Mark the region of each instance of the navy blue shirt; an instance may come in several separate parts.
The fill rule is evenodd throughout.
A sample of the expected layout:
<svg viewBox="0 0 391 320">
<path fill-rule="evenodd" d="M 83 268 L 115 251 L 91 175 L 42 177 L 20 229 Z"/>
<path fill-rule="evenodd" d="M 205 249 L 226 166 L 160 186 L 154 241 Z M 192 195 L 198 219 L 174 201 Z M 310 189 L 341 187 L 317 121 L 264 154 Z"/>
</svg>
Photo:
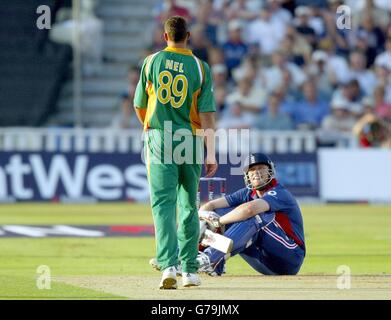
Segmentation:
<svg viewBox="0 0 391 320">
<path fill-rule="evenodd" d="M 274 213 L 275 215 L 275 221 L 285 232 L 292 239 L 301 247 L 305 250 L 305 244 L 303 222 L 301 211 L 297 202 L 291 193 L 284 187 L 278 183 L 277 183 L 265 193 L 261 199 L 265 200 L 269 205 L 271 209 L 263 214 Z M 254 190 L 251 190 L 247 188 L 243 188 L 225 197 L 230 207 L 236 207 L 244 203 L 246 203 L 259 198 Z"/>
<path fill-rule="evenodd" d="M 291 114 L 294 121 L 297 126 L 301 124 L 309 124 L 318 127 L 320 126 L 323 120 L 330 112 L 330 108 L 328 103 L 324 101 L 318 100 L 314 103 L 312 103 L 306 100 L 301 101 L 297 102 L 293 109 Z"/>
<path fill-rule="evenodd" d="M 248 49 L 247 45 L 243 43 L 238 43 L 228 42 L 223 45 L 223 50 L 225 58 L 225 62 L 227 66 L 228 69 L 231 70 L 236 67 L 239 66 L 242 60 L 247 53 Z"/>
</svg>

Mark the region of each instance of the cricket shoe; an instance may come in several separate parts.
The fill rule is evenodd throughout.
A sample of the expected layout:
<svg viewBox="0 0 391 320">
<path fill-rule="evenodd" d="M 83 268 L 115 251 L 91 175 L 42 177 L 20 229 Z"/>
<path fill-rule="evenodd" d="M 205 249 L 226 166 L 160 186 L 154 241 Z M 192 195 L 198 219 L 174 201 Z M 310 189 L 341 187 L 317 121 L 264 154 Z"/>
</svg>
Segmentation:
<svg viewBox="0 0 391 320">
<path fill-rule="evenodd" d="M 199 286 L 201 285 L 201 281 L 199 277 L 196 273 L 183 273 L 182 276 L 182 283 L 184 287 L 188 287 Z"/>
<path fill-rule="evenodd" d="M 159 289 L 177 289 L 177 285 L 176 268 L 174 267 L 167 267 L 163 272 L 163 273 L 161 281 L 159 285 Z"/>
<path fill-rule="evenodd" d="M 149 261 L 150 266 L 154 269 L 158 271 L 162 271 L 161 270 L 160 266 L 159 266 L 156 258 L 151 258 Z M 178 276 L 182 276 L 182 269 L 181 265 L 179 265 L 175 267 L 176 269 L 176 275 Z"/>
<path fill-rule="evenodd" d="M 198 272 L 201 273 L 205 273 L 212 276 L 216 276 L 217 274 L 214 270 L 214 268 L 211 263 L 210 260 L 209 256 L 203 252 L 199 252 L 199 253 L 196 260 L 198 261 L 199 265 Z"/>
</svg>

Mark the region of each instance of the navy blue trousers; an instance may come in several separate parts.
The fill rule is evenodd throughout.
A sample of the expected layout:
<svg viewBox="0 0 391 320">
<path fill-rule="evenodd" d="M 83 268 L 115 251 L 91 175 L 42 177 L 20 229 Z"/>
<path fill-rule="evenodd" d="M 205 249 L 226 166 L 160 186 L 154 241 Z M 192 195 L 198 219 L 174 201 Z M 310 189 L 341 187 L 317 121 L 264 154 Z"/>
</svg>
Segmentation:
<svg viewBox="0 0 391 320">
<path fill-rule="evenodd" d="M 304 250 L 285 234 L 284 230 L 280 228 L 278 224 L 274 222 L 275 213 L 263 213 L 255 217 L 239 222 L 227 225 L 224 235 L 232 239 L 234 244 L 230 256 L 234 256 L 238 254 L 253 268 L 258 272 L 267 275 L 294 275 L 298 273 L 303 262 L 305 254 Z M 220 275 L 223 271 L 225 260 L 229 257 L 217 250 L 209 247 L 204 251 L 210 258 L 215 267 L 215 271 Z M 221 216 L 235 208 L 216 209 L 215 212 Z"/>
</svg>

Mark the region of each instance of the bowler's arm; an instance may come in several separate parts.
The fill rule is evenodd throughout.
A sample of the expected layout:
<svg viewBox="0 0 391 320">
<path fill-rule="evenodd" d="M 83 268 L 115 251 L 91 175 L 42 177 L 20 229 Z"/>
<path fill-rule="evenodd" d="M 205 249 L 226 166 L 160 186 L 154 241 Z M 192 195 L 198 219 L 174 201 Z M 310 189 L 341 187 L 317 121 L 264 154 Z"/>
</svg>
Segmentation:
<svg viewBox="0 0 391 320">
<path fill-rule="evenodd" d="M 217 170 L 218 166 L 216 159 L 215 152 L 215 112 L 200 112 L 199 115 L 201 124 L 201 128 L 203 132 L 205 140 L 206 151 L 205 168 L 206 177 L 210 177 L 214 175 Z"/>
<path fill-rule="evenodd" d="M 207 153 L 206 158 L 214 158 L 215 156 L 215 112 L 204 112 L 199 114 L 201 125 L 201 129 L 204 131 L 205 143 Z"/>
<path fill-rule="evenodd" d="M 204 67 L 204 71 L 205 78 L 203 83 L 201 86 L 201 92 L 198 98 L 197 105 L 198 113 L 200 120 L 201 128 L 203 131 L 202 135 L 205 137 L 206 148 L 205 171 L 205 177 L 212 177 L 215 173 L 218 167 L 215 154 L 215 117 L 216 107 L 213 93 L 212 78 L 211 72 L 209 67 L 207 63 L 201 62 Z"/>
</svg>

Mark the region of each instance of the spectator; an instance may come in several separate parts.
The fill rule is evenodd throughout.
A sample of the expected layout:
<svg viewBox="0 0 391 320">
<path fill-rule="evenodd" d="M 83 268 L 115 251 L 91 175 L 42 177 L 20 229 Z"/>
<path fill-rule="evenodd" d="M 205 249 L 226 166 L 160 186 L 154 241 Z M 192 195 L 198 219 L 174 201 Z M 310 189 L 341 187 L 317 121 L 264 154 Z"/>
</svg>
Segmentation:
<svg viewBox="0 0 391 320">
<path fill-rule="evenodd" d="M 315 7 L 317 7 L 323 9 L 323 10 L 328 7 L 328 0 L 296 0 L 294 1 L 297 6 L 304 5 L 308 6 L 311 5 Z"/>
<path fill-rule="evenodd" d="M 377 56 L 375 60 L 375 65 L 378 67 L 383 67 L 387 69 L 387 70 L 391 70 L 391 35 L 387 35 L 386 43 L 385 48 L 387 50 Z"/>
<path fill-rule="evenodd" d="M 272 66 L 264 70 L 265 84 L 268 91 L 271 92 L 275 90 L 284 84 L 285 79 L 290 80 L 287 84 L 295 90 L 303 84 L 306 79 L 305 73 L 295 64 L 287 61 L 286 53 L 281 50 L 279 50 L 272 54 Z M 289 79 L 286 78 L 289 77 Z"/>
<path fill-rule="evenodd" d="M 119 113 L 114 116 L 111 123 L 111 127 L 115 129 L 130 129 L 139 128 L 139 122 L 136 115 L 135 114 L 132 107 L 128 101 L 130 99 L 123 99 L 120 105 L 120 108 Z M 133 94 L 134 96 L 134 91 Z"/>
<path fill-rule="evenodd" d="M 273 93 L 269 95 L 267 107 L 266 106 L 267 111 L 260 116 L 259 119 L 255 125 L 257 129 L 264 130 L 289 130 L 293 129 L 293 123 L 289 116 L 281 111 L 280 104 L 280 99 L 278 94 Z"/>
<path fill-rule="evenodd" d="M 227 96 L 227 102 L 229 105 L 234 104 L 237 102 L 239 103 L 244 114 L 248 114 L 252 117 L 260 113 L 261 109 L 264 104 L 266 100 L 266 91 L 261 88 L 257 88 L 253 86 L 253 78 L 248 76 L 244 76 L 238 83 L 238 89 L 232 93 Z"/>
<path fill-rule="evenodd" d="M 281 3 L 281 7 L 287 10 L 291 15 L 292 16 L 294 15 L 294 11 L 297 5 L 298 5 L 297 2 L 299 0 L 282 0 Z"/>
<path fill-rule="evenodd" d="M 391 148 L 391 129 L 388 124 L 378 117 L 373 114 L 366 114 L 360 118 L 353 128 L 353 132 L 358 139 L 360 146 L 365 148 L 372 147 Z"/>
<path fill-rule="evenodd" d="M 216 5 L 216 1 L 212 0 L 201 0 L 201 6 L 203 6 L 204 10 L 208 12 L 208 19 L 209 23 L 213 25 L 218 26 L 224 23 L 224 19 L 223 8 L 220 6 Z"/>
<path fill-rule="evenodd" d="M 230 129 L 248 129 L 253 127 L 254 121 L 254 117 L 249 114 L 244 112 L 241 104 L 238 100 L 234 100 L 218 122 L 217 123 L 217 128 Z"/>
<path fill-rule="evenodd" d="M 219 115 L 226 109 L 226 103 L 227 91 L 225 86 L 217 86 L 215 85 L 214 91 L 214 95 L 216 104 L 216 108 Z"/>
<path fill-rule="evenodd" d="M 304 4 L 304 6 L 308 6 L 311 10 L 311 14 L 309 20 L 309 26 L 312 27 L 316 34 L 317 41 L 322 38 L 325 37 L 326 33 L 326 28 L 323 16 L 323 12 L 326 10 L 314 4 L 314 1 L 310 0 L 306 0 L 309 2 L 306 4 Z M 327 0 L 326 1 L 326 6 L 327 4 Z M 300 6 L 300 4 L 297 5 Z"/>
<path fill-rule="evenodd" d="M 389 104 L 391 104 L 391 84 L 390 79 L 391 79 L 390 75 L 390 71 L 387 66 L 381 66 L 381 65 L 376 67 L 376 75 L 378 83 L 378 86 L 380 86 L 384 88 L 385 93 L 384 97 L 384 101 Z"/>
<path fill-rule="evenodd" d="M 150 53 L 155 52 L 162 50 L 166 47 L 166 42 L 164 41 L 163 34 L 164 32 L 162 28 L 160 27 L 158 27 L 154 29 L 153 33 L 153 37 L 151 45 L 149 48 Z"/>
<path fill-rule="evenodd" d="M 262 111 L 264 106 L 275 105 L 275 96 L 279 96 L 278 107 L 278 120 L 281 114 L 289 112 L 296 126 L 313 128 L 320 125 L 332 128 L 329 123 L 352 123 L 352 117 L 360 117 L 365 113 L 372 112 L 385 119 L 390 119 L 391 93 L 391 17 L 387 0 L 269 0 L 204 0 L 187 2 L 165 1 L 166 7 L 162 11 L 180 8 L 180 3 L 186 3 L 185 15 L 195 11 L 194 28 L 190 39 L 194 54 L 208 61 L 211 67 L 215 86 L 214 94 L 225 122 L 238 128 L 237 120 L 244 121 L 244 126 L 250 126 Z M 342 30 L 336 27 L 336 19 L 340 19 L 340 13 L 336 14 L 337 7 L 345 3 L 352 7 L 353 30 Z M 163 49 L 165 45 L 158 31 L 154 43 L 154 52 Z M 332 101 L 332 114 L 322 121 L 327 111 L 321 117 L 321 110 L 329 110 L 326 101 Z M 268 110 L 263 116 L 269 116 L 273 113 Z M 268 92 L 272 92 L 272 97 L 266 98 Z M 270 120 L 272 128 L 274 123 Z"/>
<path fill-rule="evenodd" d="M 378 65 L 380 66 L 376 66 L 375 71 L 376 71 L 376 75 L 378 82 L 378 86 L 382 86 L 386 87 L 388 85 L 389 81 L 389 75 L 390 73 L 387 67 L 388 66 Z"/>
<path fill-rule="evenodd" d="M 209 64 L 212 66 L 218 64 L 225 64 L 224 54 L 222 50 L 220 48 L 216 47 L 210 47 L 208 53 L 209 60 Z"/>
<path fill-rule="evenodd" d="M 190 22 L 192 18 L 188 9 L 184 7 L 177 5 L 177 1 L 175 0 L 165 0 L 162 4 L 158 9 L 157 18 L 159 25 L 163 24 L 169 17 L 174 16 L 181 16 L 185 18 L 188 22 Z"/>
<path fill-rule="evenodd" d="M 264 7 L 260 12 L 258 18 L 249 24 L 248 31 L 247 30 L 248 37 L 247 41 L 258 49 L 261 54 L 266 55 L 270 55 L 277 49 L 284 37 L 285 33 L 286 25 L 277 19 L 272 19 L 272 15 L 271 11 L 268 7 Z"/>
<path fill-rule="evenodd" d="M 257 14 L 257 13 L 260 9 L 260 1 L 256 0 L 239 0 L 235 1 L 232 1 L 230 5 L 225 9 L 225 14 L 227 21 L 229 21 L 235 19 L 239 19 L 244 21 L 249 20 L 247 21 L 252 20 L 256 18 Z"/>
<path fill-rule="evenodd" d="M 376 7 L 389 14 L 391 13 L 391 5 L 389 1 L 387 0 L 371 0 L 375 5 L 376 3 Z"/>
<path fill-rule="evenodd" d="M 363 92 L 361 90 L 358 80 L 354 79 L 342 85 L 340 89 L 336 90 L 333 95 L 333 100 L 338 99 L 343 99 L 349 106 L 350 111 L 357 116 L 361 115 L 363 113 L 363 109 L 362 100 L 364 96 Z"/>
<path fill-rule="evenodd" d="M 292 20 L 292 14 L 286 9 L 282 7 L 283 0 L 266 0 L 266 4 L 265 4 L 270 10 L 271 16 L 272 14 L 272 19 L 277 21 L 278 23 L 282 23 L 286 25 L 290 24 Z"/>
<path fill-rule="evenodd" d="M 365 53 L 367 61 L 366 67 L 371 67 L 373 64 L 377 55 L 384 50 L 385 39 L 385 35 L 381 28 L 375 25 L 372 14 L 368 13 L 364 14 L 363 19 L 356 32 L 355 33 L 354 44 L 357 49 Z"/>
<path fill-rule="evenodd" d="M 353 51 L 349 56 L 350 68 L 350 73 L 349 77 L 352 79 L 357 79 L 359 83 L 360 87 L 367 96 L 372 94 L 377 82 L 375 75 L 371 70 L 366 69 L 366 58 L 361 52 L 357 51 Z"/>
<path fill-rule="evenodd" d="M 193 54 L 202 60 L 207 61 L 210 63 L 209 60 L 208 50 L 209 44 L 206 39 L 203 26 L 201 25 L 194 25 L 191 31 L 190 41 L 190 45 L 192 49 Z"/>
<path fill-rule="evenodd" d="M 352 113 L 350 112 L 348 104 L 345 103 L 346 101 L 342 99 L 338 99 L 332 102 L 331 108 L 332 113 L 324 118 L 322 122 L 321 128 L 324 134 L 330 136 L 338 136 L 338 133 L 350 133 L 352 130 L 356 122 L 356 119 Z"/>
<path fill-rule="evenodd" d="M 128 71 L 128 89 L 122 93 L 120 98 L 121 100 L 119 114 L 115 115 L 110 125 L 114 128 L 122 129 L 135 128 L 139 128 L 139 122 L 134 112 L 133 103 L 135 91 L 138 83 L 140 70 L 137 66 L 131 66 Z"/>
<path fill-rule="evenodd" d="M 223 20 L 227 17 L 225 16 L 226 12 L 232 4 L 229 0 L 212 0 L 213 2 L 213 6 L 214 10 L 215 10 L 220 13 L 223 13 Z"/>
<path fill-rule="evenodd" d="M 214 64 L 211 69 L 212 73 L 213 81 L 214 86 L 223 86 L 223 87 L 227 86 L 227 69 L 225 65 L 223 64 Z"/>
<path fill-rule="evenodd" d="M 330 100 L 334 89 L 332 81 L 334 80 L 332 76 L 327 72 L 327 61 L 328 57 L 326 53 L 323 51 L 318 50 L 313 53 L 312 58 L 312 63 L 307 67 L 307 72 L 311 79 L 313 79 L 317 86 L 317 91 L 319 94 L 319 96 L 325 100 Z"/>
<path fill-rule="evenodd" d="M 80 16 L 80 22 L 74 21 L 70 15 L 66 20 L 56 22 L 50 31 L 49 36 L 52 41 L 70 44 L 82 52 L 83 62 L 83 75 L 88 76 L 94 76 L 101 73 L 101 68 L 103 57 L 103 21 L 96 16 L 94 10 L 95 10 L 96 2 L 92 0 L 81 1 Z M 73 36 L 78 32 L 81 40 L 78 42 L 76 37 Z"/>
<path fill-rule="evenodd" d="M 315 129 L 320 126 L 321 123 L 325 116 L 329 114 L 329 106 L 326 102 L 319 99 L 317 95 L 316 88 L 313 82 L 308 81 L 303 84 L 302 90 L 303 88 L 304 99 L 296 103 L 294 107 L 290 112 L 291 115 L 296 127 L 299 129 Z"/>
<path fill-rule="evenodd" d="M 336 86 L 336 85 L 347 82 L 349 79 L 349 68 L 346 60 L 342 57 L 336 54 L 335 48 L 334 44 L 330 38 L 325 38 L 319 42 L 319 49 L 327 54 L 326 70 L 329 76 L 331 83 Z"/>
<path fill-rule="evenodd" d="M 375 111 L 376 115 L 389 122 L 391 122 L 391 104 L 386 102 L 385 99 L 385 90 L 383 86 L 378 86 L 374 91 L 374 97 Z"/>
<path fill-rule="evenodd" d="M 371 97 L 373 96 L 365 96 L 362 100 L 361 105 L 362 103 L 363 109 L 363 115 L 366 114 L 374 113 L 375 111 L 375 103 L 373 98 Z"/>
<path fill-rule="evenodd" d="M 280 49 L 290 55 L 289 61 L 292 62 L 301 67 L 309 63 L 311 59 L 312 50 L 311 47 L 307 41 L 302 35 L 298 34 L 295 28 L 289 25 L 286 30 L 286 34 L 280 46 Z"/>
<path fill-rule="evenodd" d="M 281 110 L 286 113 L 289 113 L 291 109 L 292 111 L 294 107 L 294 106 L 298 99 L 296 91 L 289 90 L 289 88 L 283 85 L 278 88 L 274 91 L 273 91 L 279 98 L 281 105 Z"/>
<path fill-rule="evenodd" d="M 349 47 L 348 38 L 351 33 L 349 29 L 343 28 L 337 28 L 337 21 L 345 18 L 341 16 L 345 13 L 338 11 L 340 6 L 344 4 L 342 0 L 329 0 L 329 10 L 323 11 L 323 18 L 325 22 L 326 30 L 326 35 L 335 45 L 335 51 L 338 55 L 345 56 L 349 53 Z"/>
<path fill-rule="evenodd" d="M 286 96 L 295 101 L 299 100 L 302 96 L 301 87 L 295 84 L 293 80 L 292 75 L 288 69 L 283 69 L 282 72 L 282 83 L 280 87 L 281 89 L 281 87 L 285 88 L 285 90 Z M 304 75 L 303 80 L 307 79 Z M 278 87 L 277 90 L 278 92 Z"/>
<path fill-rule="evenodd" d="M 310 19 L 312 12 L 310 7 L 304 6 L 298 6 L 295 11 L 295 15 L 297 18 L 296 25 L 296 29 L 298 33 L 304 36 L 307 41 L 312 47 L 313 48 L 315 48 L 316 44 L 316 33 L 315 31 L 310 24 Z"/>
<path fill-rule="evenodd" d="M 267 92 L 266 80 L 263 74 L 263 69 L 261 66 L 262 60 L 255 56 L 250 56 L 248 55 L 241 64 L 240 67 L 233 69 L 233 79 L 235 83 L 239 83 L 244 77 L 251 79 L 253 86 L 257 88 L 263 88 Z"/>
<path fill-rule="evenodd" d="M 228 75 L 231 79 L 233 69 L 239 66 L 244 57 L 247 53 L 248 49 L 247 45 L 243 42 L 242 37 L 242 23 L 238 20 L 233 20 L 228 24 L 229 34 L 229 39 L 222 47 L 224 53 L 225 59 L 225 63 L 228 69 Z"/>
<path fill-rule="evenodd" d="M 196 16 L 197 24 L 201 25 L 204 29 L 205 35 L 209 43 L 213 45 L 217 45 L 217 38 L 218 26 L 221 21 L 213 7 L 213 1 L 209 0 L 203 0 L 200 4 Z"/>
<path fill-rule="evenodd" d="M 379 1 L 369 0 L 348 0 L 347 4 L 352 10 L 352 19 L 353 27 L 356 29 L 359 25 L 363 23 L 367 17 L 368 13 L 374 21 L 376 21 L 377 25 L 384 30 L 391 23 L 389 12 L 380 7 L 375 3 L 379 3 Z"/>
</svg>

